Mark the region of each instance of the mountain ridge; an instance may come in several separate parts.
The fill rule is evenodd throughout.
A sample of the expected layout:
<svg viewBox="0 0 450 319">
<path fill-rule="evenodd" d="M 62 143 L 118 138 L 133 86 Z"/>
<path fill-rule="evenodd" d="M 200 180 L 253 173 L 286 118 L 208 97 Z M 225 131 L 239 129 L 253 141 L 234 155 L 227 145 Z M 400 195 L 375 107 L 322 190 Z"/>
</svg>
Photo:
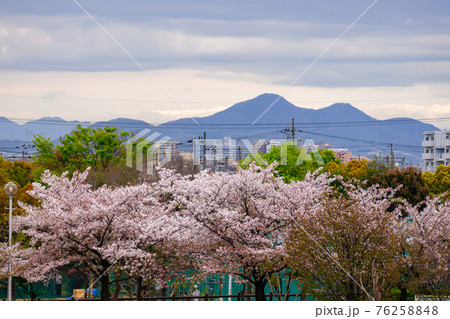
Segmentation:
<svg viewBox="0 0 450 319">
<path fill-rule="evenodd" d="M 224 137 L 253 139 L 286 138 L 281 131 L 290 127 L 291 119 L 295 119 L 297 135 L 303 139 L 312 139 L 316 141 L 325 141 L 337 147 L 342 146 L 363 154 L 367 151 L 386 151 L 385 145 L 391 143 L 410 145 L 414 154 L 405 155 L 420 160 L 422 132 L 440 130 L 436 127 L 411 118 L 399 118 L 379 120 L 368 115 L 349 103 L 335 103 L 319 109 L 313 109 L 295 106 L 284 98 L 272 93 L 265 93 L 251 99 L 237 103 L 219 112 L 203 117 L 194 118 L 201 126 L 196 125 L 192 118 L 181 118 L 155 126 L 141 120 L 126 118 L 119 118 L 93 123 L 91 127 L 115 126 L 120 130 L 124 130 L 137 132 L 146 128 L 183 143 L 186 150 L 190 147 L 186 142 L 194 137 L 203 136 L 203 130 L 207 131 L 207 138 L 220 138 Z M 4 117 L 0 117 L 0 140 L 30 140 L 30 132 L 40 133 L 38 127 L 53 140 L 69 132 L 79 124 L 88 124 L 84 122 L 74 121 L 69 122 L 57 117 L 46 117 L 20 125 Z M 359 140 L 371 141 L 370 145 L 363 150 L 363 144 L 355 141 Z M 377 147 L 377 143 L 384 146 Z"/>
</svg>

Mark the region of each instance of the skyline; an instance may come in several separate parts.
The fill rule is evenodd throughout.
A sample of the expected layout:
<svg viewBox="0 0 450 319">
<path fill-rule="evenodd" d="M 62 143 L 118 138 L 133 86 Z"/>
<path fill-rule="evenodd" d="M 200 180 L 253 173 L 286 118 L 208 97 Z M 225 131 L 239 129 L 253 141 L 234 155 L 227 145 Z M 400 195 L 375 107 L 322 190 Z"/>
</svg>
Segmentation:
<svg viewBox="0 0 450 319">
<path fill-rule="evenodd" d="M 151 3 L 135 0 L 125 4 L 118 1 L 78 1 L 147 72 L 148 77 L 122 49 L 72 1 L 46 0 L 31 4 L 22 0 L 13 2 L 3 1 L 0 23 L 0 115 L 9 118 L 39 118 L 47 116 L 58 116 L 66 120 L 95 121 L 124 117 L 140 119 L 154 124 L 183 117 L 209 115 L 264 93 L 282 94 L 311 64 L 374 1 L 341 1 L 339 6 L 331 1 L 285 1 L 275 4 L 269 1 L 223 2 L 192 1 L 188 4 L 178 1 L 155 1 Z M 380 0 L 325 54 L 283 97 L 297 106 L 316 109 L 340 102 L 349 103 L 371 116 L 380 119 L 399 117 L 425 118 L 450 117 L 450 4 L 445 1 L 433 1 L 433 6 L 417 1 L 384 1 Z M 431 123 L 442 129 L 450 129 L 450 122 Z"/>
</svg>

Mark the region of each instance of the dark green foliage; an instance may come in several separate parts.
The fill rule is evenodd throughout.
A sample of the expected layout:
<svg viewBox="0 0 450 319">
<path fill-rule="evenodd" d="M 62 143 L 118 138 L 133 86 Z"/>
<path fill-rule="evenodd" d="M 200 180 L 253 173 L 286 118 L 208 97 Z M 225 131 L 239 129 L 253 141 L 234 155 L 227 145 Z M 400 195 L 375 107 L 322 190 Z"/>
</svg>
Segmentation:
<svg viewBox="0 0 450 319">
<path fill-rule="evenodd" d="M 395 197 L 407 200 L 410 204 L 415 205 L 424 200 L 430 195 L 430 189 L 424 182 L 421 171 L 413 167 L 408 167 L 403 169 L 396 168 L 387 170 L 387 171 L 371 175 L 368 179 L 368 185 L 377 184 L 384 188 L 389 187 L 395 189 L 401 185 L 401 188 L 397 192 Z"/>
</svg>

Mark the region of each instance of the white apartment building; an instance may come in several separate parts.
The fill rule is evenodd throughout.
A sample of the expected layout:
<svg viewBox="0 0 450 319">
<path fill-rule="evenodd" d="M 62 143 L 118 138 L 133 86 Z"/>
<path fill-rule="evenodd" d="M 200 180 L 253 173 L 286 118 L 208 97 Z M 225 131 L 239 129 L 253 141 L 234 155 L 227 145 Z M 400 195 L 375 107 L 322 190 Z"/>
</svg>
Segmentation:
<svg viewBox="0 0 450 319">
<path fill-rule="evenodd" d="M 422 154 L 422 159 L 424 160 L 423 169 L 425 171 L 431 172 L 435 172 L 437 167 L 441 165 L 450 165 L 450 131 L 443 130 L 445 131 L 430 131 L 424 132 L 424 139 L 422 143 L 424 150 Z"/>
</svg>

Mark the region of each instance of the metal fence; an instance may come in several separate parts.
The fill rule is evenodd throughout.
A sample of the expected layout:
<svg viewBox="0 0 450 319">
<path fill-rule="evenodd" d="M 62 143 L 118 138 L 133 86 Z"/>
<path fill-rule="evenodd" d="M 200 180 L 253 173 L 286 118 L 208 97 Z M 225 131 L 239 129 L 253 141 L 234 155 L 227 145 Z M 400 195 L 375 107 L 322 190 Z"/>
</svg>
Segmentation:
<svg viewBox="0 0 450 319">
<path fill-rule="evenodd" d="M 256 297 L 252 294 L 246 294 L 245 295 L 243 291 L 235 295 L 210 295 L 206 294 L 198 296 L 191 296 L 179 295 L 165 296 L 145 297 L 141 298 L 141 301 L 254 301 Z M 307 295 L 293 294 L 285 294 L 277 295 L 270 292 L 266 297 L 267 300 L 272 301 L 284 300 L 289 301 L 307 301 Z M 137 301 L 137 297 L 127 297 L 125 298 L 118 298 L 117 301 Z M 81 298 L 77 301 L 100 301 L 100 299 L 96 298 Z"/>
</svg>

